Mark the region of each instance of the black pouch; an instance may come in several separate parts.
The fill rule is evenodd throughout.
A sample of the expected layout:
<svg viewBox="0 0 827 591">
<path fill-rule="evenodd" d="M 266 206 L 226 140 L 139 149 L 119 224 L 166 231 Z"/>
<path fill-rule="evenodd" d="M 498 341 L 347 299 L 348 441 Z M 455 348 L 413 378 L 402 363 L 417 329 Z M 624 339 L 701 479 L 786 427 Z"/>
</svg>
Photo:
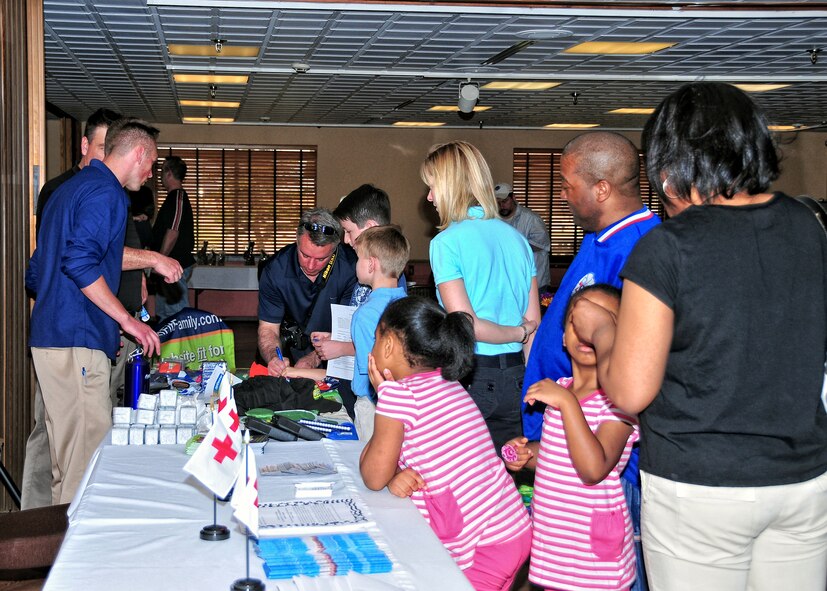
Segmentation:
<svg viewBox="0 0 827 591">
<path fill-rule="evenodd" d="M 341 409 L 341 403 L 323 398 L 316 399 L 313 395 L 315 383 L 312 379 L 298 378 L 285 379 L 281 377 L 267 376 L 255 376 L 239 384 L 234 387 L 234 395 L 239 414 L 244 415 L 247 410 L 254 408 L 267 408 L 275 411 L 300 409 L 317 411 L 321 413 L 335 412 Z"/>
</svg>

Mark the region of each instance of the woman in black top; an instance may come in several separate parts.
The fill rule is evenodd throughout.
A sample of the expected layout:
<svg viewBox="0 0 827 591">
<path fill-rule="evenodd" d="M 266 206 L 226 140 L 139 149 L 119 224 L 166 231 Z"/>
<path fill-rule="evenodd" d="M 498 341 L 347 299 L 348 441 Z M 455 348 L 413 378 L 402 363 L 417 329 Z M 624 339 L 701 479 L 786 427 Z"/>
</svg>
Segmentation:
<svg viewBox="0 0 827 591">
<path fill-rule="evenodd" d="M 647 124 L 643 136 L 648 176 L 673 218 L 643 237 L 623 269 L 623 299 L 616 323 L 603 311 L 582 300 L 574 307 L 574 329 L 597 350 L 600 383 L 613 402 L 628 413 L 640 413 L 643 496 L 643 545 L 650 585 L 653 589 L 786 589 L 824 591 L 827 574 L 827 401 L 824 393 L 827 340 L 827 237 L 814 216 L 797 200 L 767 190 L 778 175 L 778 158 L 764 115 L 748 96 L 726 83 L 687 84 L 663 101 Z"/>
</svg>

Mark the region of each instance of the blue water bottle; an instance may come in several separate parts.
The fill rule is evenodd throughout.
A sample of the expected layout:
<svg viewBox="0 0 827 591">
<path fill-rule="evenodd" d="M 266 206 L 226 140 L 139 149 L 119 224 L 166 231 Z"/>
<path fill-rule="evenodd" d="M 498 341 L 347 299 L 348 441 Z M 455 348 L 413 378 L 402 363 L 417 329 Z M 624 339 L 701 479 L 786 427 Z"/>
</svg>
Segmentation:
<svg viewBox="0 0 827 591">
<path fill-rule="evenodd" d="M 127 360 L 126 365 L 124 393 L 124 404 L 134 409 L 137 408 L 139 397 L 141 393 L 149 393 L 150 379 L 150 367 L 149 360 L 143 357 L 141 349 L 136 349 Z"/>
</svg>

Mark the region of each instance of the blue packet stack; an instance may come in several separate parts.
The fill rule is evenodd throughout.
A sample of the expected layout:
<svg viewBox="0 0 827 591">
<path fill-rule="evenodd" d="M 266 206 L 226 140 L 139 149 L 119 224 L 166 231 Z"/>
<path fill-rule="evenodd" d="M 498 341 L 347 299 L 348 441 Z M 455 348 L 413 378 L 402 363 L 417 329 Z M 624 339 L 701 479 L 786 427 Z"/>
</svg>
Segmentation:
<svg viewBox="0 0 827 591">
<path fill-rule="evenodd" d="M 297 576 L 345 575 L 351 571 L 363 574 L 376 574 L 389 572 L 393 569 L 390 559 L 376 544 L 369 533 L 357 533 L 281 538 L 258 539 L 256 552 L 264 562 L 264 571 L 269 579 L 287 579 Z"/>
</svg>

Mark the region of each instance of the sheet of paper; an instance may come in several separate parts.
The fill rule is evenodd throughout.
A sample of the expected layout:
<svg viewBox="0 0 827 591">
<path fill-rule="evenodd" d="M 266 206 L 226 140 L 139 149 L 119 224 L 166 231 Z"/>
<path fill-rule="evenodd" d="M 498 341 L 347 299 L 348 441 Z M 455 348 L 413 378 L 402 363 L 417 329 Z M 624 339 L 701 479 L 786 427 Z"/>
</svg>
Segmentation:
<svg viewBox="0 0 827 591">
<path fill-rule="evenodd" d="M 357 307 L 334 304 L 331 304 L 332 327 L 331 328 L 331 339 L 339 341 L 351 342 L 351 319 Z M 354 356 L 346 356 L 328 361 L 327 371 L 327 375 L 336 378 L 352 380 L 353 376 L 355 359 Z"/>
<path fill-rule="evenodd" d="M 288 535 L 299 535 L 329 532 L 359 531 L 370 524 L 360 503 L 352 498 L 339 498 L 308 501 L 302 500 L 274 503 L 261 503 L 259 507 L 260 537 Z"/>
</svg>

